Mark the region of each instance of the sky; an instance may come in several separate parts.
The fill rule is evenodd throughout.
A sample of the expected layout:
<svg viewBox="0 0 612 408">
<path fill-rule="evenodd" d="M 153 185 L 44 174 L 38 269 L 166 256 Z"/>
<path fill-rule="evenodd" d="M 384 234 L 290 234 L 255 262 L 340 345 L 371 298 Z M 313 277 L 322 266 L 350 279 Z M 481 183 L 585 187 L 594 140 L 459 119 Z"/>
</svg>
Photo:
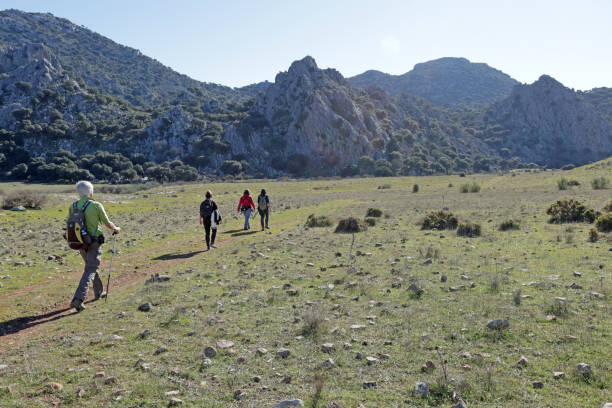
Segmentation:
<svg viewBox="0 0 612 408">
<path fill-rule="evenodd" d="M 443 57 L 464 57 L 473 62 L 483 62 L 506 73 L 523 83 L 531 83 L 546 73 L 571 88 L 585 90 L 602 86 L 612 87 L 612 0 L 513 0 L 326 0 L 172 0 L 0 0 L 0 9 L 14 8 L 34 12 L 48 12 L 84 26 L 121 44 L 135 48 L 179 72 L 199 80 L 238 87 L 266 80 L 273 81 L 277 73 L 286 70 L 293 61 L 310 54 L 321 68 L 334 67 L 347 77 L 373 69 L 393 74 L 401 74 L 411 70 L 415 64 Z"/>
</svg>

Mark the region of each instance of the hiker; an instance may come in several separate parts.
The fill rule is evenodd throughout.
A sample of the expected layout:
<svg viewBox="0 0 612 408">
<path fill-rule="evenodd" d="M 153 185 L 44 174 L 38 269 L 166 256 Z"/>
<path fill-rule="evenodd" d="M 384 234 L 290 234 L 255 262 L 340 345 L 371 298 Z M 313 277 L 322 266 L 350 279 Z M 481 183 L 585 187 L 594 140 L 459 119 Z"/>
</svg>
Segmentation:
<svg viewBox="0 0 612 408">
<path fill-rule="evenodd" d="M 249 218 L 250 220 L 251 212 L 255 210 L 255 206 L 253 201 L 250 195 L 250 190 L 246 189 L 243 194 L 243 195 L 240 199 L 238 206 L 238 212 L 242 212 L 244 216 L 245 220 L 244 225 L 244 230 L 250 229 Z"/>
<path fill-rule="evenodd" d="M 98 270 L 101 260 L 102 251 L 101 247 L 105 240 L 104 236 L 98 227 L 101 223 L 116 234 L 120 234 L 120 228 L 110 221 L 102 204 L 93 200 L 93 185 L 87 181 L 80 181 L 75 185 L 80 198 L 69 207 L 68 226 L 74 225 L 73 212 L 77 218 L 81 216 L 83 221 L 77 243 L 71 236 L 71 230 L 66 231 L 66 237 L 71 248 L 78 249 L 85 263 L 84 271 L 70 305 L 79 312 L 85 309 L 83 303 L 87 296 L 90 286 L 93 280 L 94 300 L 98 300 L 106 295 Z"/>
<path fill-rule="evenodd" d="M 269 219 L 270 205 L 270 201 L 265 189 L 262 189 L 257 201 L 258 203 L 258 211 L 261 218 L 261 223 L 262 231 L 269 228 Z M 265 228 L 264 227 L 264 217 L 265 219 Z"/>
<path fill-rule="evenodd" d="M 211 248 L 217 248 L 215 241 L 217 230 L 217 226 L 221 221 L 221 217 L 216 203 L 212 199 L 212 192 L 208 189 L 205 194 L 206 199 L 200 204 L 200 225 L 204 225 L 207 250 Z M 212 229 L 212 235 L 210 234 Z"/>
</svg>

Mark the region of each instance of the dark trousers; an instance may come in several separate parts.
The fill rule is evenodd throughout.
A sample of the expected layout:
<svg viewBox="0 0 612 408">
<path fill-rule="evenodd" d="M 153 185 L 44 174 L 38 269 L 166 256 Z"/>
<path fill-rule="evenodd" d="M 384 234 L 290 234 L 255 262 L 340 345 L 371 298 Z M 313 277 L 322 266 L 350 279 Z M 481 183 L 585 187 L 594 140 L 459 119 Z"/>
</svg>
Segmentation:
<svg viewBox="0 0 612 408">
<path fill-rule="evenodd" d="M 213 229 L 211 227 L 211 222 L 209 219 L 208 221 L 204 220 L 204 224 L 206 243 L 208 248 L 210 248 L 210 245 L 214 244 L 216 236 L 217 230 L 218 229 Z M 212 230 L 212 234 L 211 235 L 211 230 Z"/>
<path fill-rule="evenodd" d="M 261 218 L 261 224 L 262 228 L 266 227 L 268 226 L 269 216 L 269 211 L 268 209 L 264 210 L 259 209 L 258 211 Z M 265 220 L 265 225 L 264 223 Z"/>
</svg>

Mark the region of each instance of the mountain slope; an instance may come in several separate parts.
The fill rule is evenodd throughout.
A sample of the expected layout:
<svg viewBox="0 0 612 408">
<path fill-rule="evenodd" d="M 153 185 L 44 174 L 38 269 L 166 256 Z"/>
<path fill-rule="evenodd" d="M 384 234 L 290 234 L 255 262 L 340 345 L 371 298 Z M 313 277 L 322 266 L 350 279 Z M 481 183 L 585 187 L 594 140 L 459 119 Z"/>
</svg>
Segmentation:
<svg viewBox="0 0 612 408">
<path fill-rule="evenodd" d="M 515 87 L 511 96 L 492 106 L 485 116 L 486 136 L 490 144 L 509 149 L 510 154 L 517 156 L 526 162 L 533 162 L 554 167 L 560 167 L 569 163 L 579 165 L 599 160 L 612 155 L 612 123 L 601 116 L 593 107 L 577 94 L 549 76 L 543 75 L 539 80 L 530 85 L 522 85 Z"/>
<path fill-rule="evenodd" d="M 412 93 L 420 96 L 435 104 L 453 107 L 481 107 L 486 106 L 509 95 L 512 89 L 518 82 L 506 74 L 483 63 L 473 63 L 464 58 L 442 58 L 432 61 L 416 64 L 412 70 L 402 75 L 395 76 L 376 71 L 369 71 L 348 79 L 351 85 L 365 89 L 371 85 L 379 86 L 391 95 L 398 95 L 404 93 Z"/>
<path fill-rule="evenodd" d="M 21 49 L 24 45 L 43 44 L 55 54 L 64 69 L 82 78 L 88 86 L 95 87 L 106 93 L 121 97 L 136 105 L 149 106 L 166 104 L 176 99 L 203 97 L 207 99 L 226 98 L 238 98 L 240 94 L 230 88 L 214 84 L 205 84 L 178 73 L 151 58 L 141 54 L 138 50 L 117 44 L 111 40 L 90 30 L 49 14 L 23 12 L 16 10 L 0 11 L 0 46 Z"/>
</svg>

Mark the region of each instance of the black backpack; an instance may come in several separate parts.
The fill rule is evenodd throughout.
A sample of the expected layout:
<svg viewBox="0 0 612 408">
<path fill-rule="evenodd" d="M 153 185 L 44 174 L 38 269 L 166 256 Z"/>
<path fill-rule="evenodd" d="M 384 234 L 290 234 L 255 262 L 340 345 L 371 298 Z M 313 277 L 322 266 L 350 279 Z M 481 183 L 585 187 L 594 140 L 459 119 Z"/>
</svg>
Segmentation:
<svg viewBox="0 0 612 408">
<path fill-rule="evenodd" d="M 67 225 L 65 237 L 70 248 L 75 250 L 86 249 L 92 242 L 92 237 L 88 233 L 86 228 L 85 213 L 84 213 L 91 201 L 87 200 L 80 209 L 78 206 L 78 202 L 74 202 L 71 214 L 70 215 L 67 220 Z"/>
<path fill-rule="evenodd" d="M 210 219 L 211 216 L 214 210 L 214 208 L 212 200 L 208 199 L 202 202 L 200 206 L 200 216 L 205 219 Z"/>
</svg>

